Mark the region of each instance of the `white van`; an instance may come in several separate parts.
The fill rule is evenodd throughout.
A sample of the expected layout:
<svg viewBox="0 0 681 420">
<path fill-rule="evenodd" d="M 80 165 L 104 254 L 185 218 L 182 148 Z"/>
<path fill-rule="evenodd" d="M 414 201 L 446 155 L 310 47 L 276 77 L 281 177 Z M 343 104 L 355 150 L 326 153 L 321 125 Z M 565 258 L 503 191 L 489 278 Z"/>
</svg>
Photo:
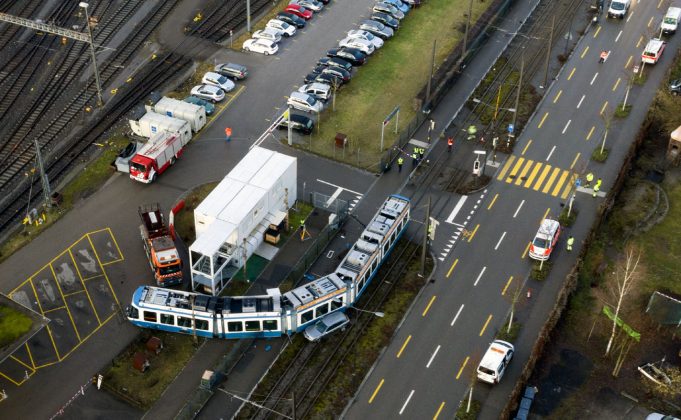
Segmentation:
<svg viewBox="0 0 681 420">
<path fill-rule="evenodd" d="M 306 112 L 319 112 L 322 110 L 323 106 L 322 102 L 317 100 L 314 96 L 305 93 L 297 92 L 292 92 L 289 97 L 287 103 L 290 106 L 296 109 Z"/>
<path fill-rule="evenodd" d="M 612 0 L 609 6 L 607 16 L 608 17 L 623 19 L 626 15 L 630 7 L 631 0 Z"/>
<path fill-rule="evenodd" d="M 661 56 L 666 46 L 666 42 L 659 39 L 654 38 L 649 41 L 646 46 L 642 55 L 642 62 L 646 63 L 653 64 L 657 63 Z"/>
<path fill-rule="evenodd" d="M 669 8 L 664 17 L 661 24 L 661 30 L 663 34 L 673 34 L 676 32 L 679 22 L 681 18 L 681 7 L 669 7 Z"/>
<path fill-rule="evenodd" d="M 499 383 L 506 369 L 512 358 L 514 351 L 514 346 L 510 343 L 500 340 L 494 340 L 483 357 L 477 369 L 477 378 L 482 381 L 492 384 Z"/>
</svg>

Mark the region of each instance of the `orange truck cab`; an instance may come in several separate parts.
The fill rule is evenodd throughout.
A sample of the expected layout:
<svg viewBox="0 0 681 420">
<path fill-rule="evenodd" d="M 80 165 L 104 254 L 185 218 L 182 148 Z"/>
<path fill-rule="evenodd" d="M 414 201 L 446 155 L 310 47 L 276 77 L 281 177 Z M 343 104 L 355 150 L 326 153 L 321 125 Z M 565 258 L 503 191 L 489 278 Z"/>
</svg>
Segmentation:
<svg viewBox="0 0 681 420">
<path fill-rule="evenodd" d="M 148 260 L 158 286 L 163 287 L 177 285 L 181 285 L 183 281 L 182 268 L 182 262 L 172 237 L 164 221 L 162 212 L 159 204 L 147 206 L 140 206 L 138 212 L 143 223 L 140 227 L 140 232 L 144 245 Z"/>
</svg>

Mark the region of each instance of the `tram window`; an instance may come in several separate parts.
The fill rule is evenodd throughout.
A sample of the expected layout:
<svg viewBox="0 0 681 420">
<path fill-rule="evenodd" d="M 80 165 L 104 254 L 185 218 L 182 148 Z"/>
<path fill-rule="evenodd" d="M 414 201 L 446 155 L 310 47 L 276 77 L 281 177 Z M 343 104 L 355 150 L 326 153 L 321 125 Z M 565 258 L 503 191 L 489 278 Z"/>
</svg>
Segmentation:
<svg viewBox="0 0 681 420">
<path fill-rule="evenodd" d="M 241 322 L 228 322 L 227 327 L 228 325 L 228 331 L 231 332 L 239 332 L 243 331 L 243 323 Z"/>
<path fill-rule="evenodd" d="M 344 305 L 343 304 L 342 298 L 338 298 L 340 299 L 335 299 L 331 301 L 331 309 L 332 311 L 340 308 Z"/>
<path fill-rule="evenodd" d="M 371 270 L 372 272 L 375 271 L 378 265 L 378 258 L 375 258 L 372 264 L 372 268 Z"/>
<path fill-rule="evenodd" d="M 262 322 L 263 326 L 263 330 L 268 331 L 278 330 L 278 321 L 274 320 L 265 320 Z"/>
<path fill-rule="evenodd" d="M 329 310 L 328 303 L 325 304 L 320 306 L 315 309 L 316 313 L 314 318 L 318 318 L 324 315 L 329 312 Z"/>
<path fill-rule="evenodd" d="M 196 323 L 196 328 L 200 330 L 208 330 L 208 321 L 204 320 L 198 320 L 197 318 Z"/>
<path fill-rule="evenodd" d="M 161 314 L 160 319 L 162 324 L 170 325 L 174 325 L 175 323 L 174 319 L 174 315 Z"/>
<path fill-rule="evenodd" d="M 247 331 L 261 331 L 260 321 L 245 321 L 246 332 Z"/>
<path fill-rule="evenodd" d="M 158 322 L 157 317 L 157 312 L 145 311 L 143 313 L 144 319 L 144 321 L 150 322 L 154 322 L 154 323 Z"/>
<path fill-rule="evenodd" d="M 186 328 L 192 328 L 192 323 L 191 318 L 181 317 L 178 316 L 177 322 L 178 324 L 178 326 Z"/>
<path fill-rule="evenodd" d="M 305 323 L 311 321 L 313 318 L 313 312 L 312 310 L 308 310 L 300 315 L 301 319 L 301 323 Z"/>
</svg>

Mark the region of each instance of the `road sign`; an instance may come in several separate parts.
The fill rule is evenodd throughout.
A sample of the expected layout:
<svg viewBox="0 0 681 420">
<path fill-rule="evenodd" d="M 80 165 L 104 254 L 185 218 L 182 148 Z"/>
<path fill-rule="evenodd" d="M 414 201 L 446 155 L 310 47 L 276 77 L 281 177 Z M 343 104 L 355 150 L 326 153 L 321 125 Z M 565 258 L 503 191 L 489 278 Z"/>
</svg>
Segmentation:
<svg viewBox="0 0 681 420">
<path fill-rule="evenodd" d="M 386 117 L 383 122 L 383 124 L 384 126 L 388 124 L 393 117 L 399 112 L 400 108 L 399 106 L 396 106 Z"/>
<path fill-rule="evenodd" d="M 508 133 L 513 133 L 514 131 L 514 125 L 512 124 L 508 124 Z"/>
</svg>

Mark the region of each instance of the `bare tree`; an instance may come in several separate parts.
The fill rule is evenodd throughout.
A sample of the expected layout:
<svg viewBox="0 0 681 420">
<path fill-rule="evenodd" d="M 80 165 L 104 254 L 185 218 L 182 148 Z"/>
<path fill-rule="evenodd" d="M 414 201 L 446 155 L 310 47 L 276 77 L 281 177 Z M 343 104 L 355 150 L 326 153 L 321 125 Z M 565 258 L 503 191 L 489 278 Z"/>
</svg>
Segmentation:
<svg viewBox="0 0 681 420">
<path fill-rule="evenodd" d="M 516 285 L 513 289 L 511 295 L 508 297 L 511 301 L 511 307 L 507 329 L 507 335 L 512 330 L 512 324 L 517 305 L 519 301 L 522 294 L 522 284 L 519 280 Z"/>
<path fill-rule="evenodd" d="M 603 137 L 602 143 L 601 145 L 600 154 L 603 155 L 608 134 L 609 130 L 611 126 L 614 114 L 615 113 L 610 110 L 608 105 L 606 105 L 600 115 L 604 122 L 605 130 Z"/>
<path fill-rule="evenodd" d="M 471 408 L 473 392 L 474 388 L 478 381 L 477 374 L 477 367 L 479 364 L 481 359 L 478 352 L 477 354 L 472 355 L 469 361 L 471 364 L 471 372 L 469 378 L 469 393 L 467 401 L 466 413 L 469 413 Z"/>
<path fill-rule="evenodd" d="M 617 325 L 617 320 L 625 298 L 631 291 L 639 276 L 636 271 L 640 258 L 640 251 L 635 250 L 632 246 L 626 249 L 625 262 L 618 264 L 617 270 L 614 274 L 610 289 L 616 300 L 615 310 L 611 334 L 606 348 L 605 355 L 609 354 L 615 337 Z"/>
</svg>

